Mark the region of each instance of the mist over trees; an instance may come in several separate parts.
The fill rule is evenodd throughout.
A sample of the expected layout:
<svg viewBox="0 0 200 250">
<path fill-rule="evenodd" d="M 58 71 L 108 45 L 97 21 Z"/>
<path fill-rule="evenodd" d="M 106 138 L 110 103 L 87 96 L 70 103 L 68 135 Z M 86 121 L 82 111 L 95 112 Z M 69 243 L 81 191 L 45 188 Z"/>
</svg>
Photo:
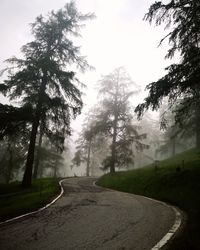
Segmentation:
<svg viewBox="0 0 200 250">
<path fill-rule="evenodd" d="M 136 119 L 134 124 L 133 108 L 131 104 L 130 99 L 140 92 L 139 86 L 134 83 L 124 68 L 116 68 L 116 69 L 108 75 L 102 76 L 98 83 L 98 89 L 99 101 L 97 104 L 92 117 L 90 115 L 90 122 L 83 131 L 79 141 L 78 151 L 77 151 L 73 160 L 79 164 L 81 161 L 81 157 L 87 161 L 87 176 L 89 173 L 89 168 L 91 153 L 91 148 L 97 147 L 95 148 L 105 147 L 105 142 L 109 146 L 107 152 L 104 156 L 102 162 L 102 169 L 106 170 L 107 168 L 112 173 L 121 168 L 128 168 L 134 164 L 135 153 L 149 147 L 141 141 L 146 138 L 146 133 L 140 133 L 139 130 Z M 85 149 L 87 153 L 83 153 Z"/>
<path fill-rule="evenodd" d="M 150 108 L 157 111 L 164 97 L 168 97 L 170 110 L 175 105 L 177 106 L 173 110 L 175 117 L 175 122 L 181 127 L 185 127 L 192 123 L 196 137 L 196 147 L 200 149 L 200 100 L 199 96 L 200 62 L 200 50 L 199 46 L 200 42 L 199 40 L 200 34 L 200 2 L 195 0 L 191 1 L 186 0 L 184 1 L 179 0 L 175 1 L 171 1 L 167 4 L 165 4 L 161 1 L 155 3 L 151 5 L 148 12 L 145 16 L 145 20 L 151 23 L 154 21 L 156 25 L 166 24 L 166 28 L 171 27 L 171 31 L 161 40 L 161 44 L 164 40 L 168 39 L 170 46 L 171 46 L 166 56 L 168 58 L 173 58 L 178 51 L 180 55 L 180 63 L 173 64 L 166 68 L 167 74 L 156 82 L 152 82 L 146 87 L 149 92 L 148 96 L 143 103 L 137 106 L 136 111 L 139 117 L 141 117 L 144 111 Z"/>
<path fill-rule="evenodd" d="M 196 0 L 171 0 L 166 4 L 161 1 L 157 1 L 151 5 L 144 18 L 150 24 L 154 23 L 158 26 L 164 24 L 169 33 L 161 39 L 160 44 L 165 41 L 169 41 L 169 49 L 166 55 L 167 60 L 177 56 L 181 57 L 178 63 L 173 63 L 166 68 L 166 74 L 156 81 L 149 83 L 146 87 L 148 94 L 144 101 L 135 108 L 135 97 L 141 94 L 141 88 L 134 83 L 129 75 L 123 67 L 116 68 L 113 72 L 102 76 L 97 85 L 98 93 L 98 100 L 85 116 L 72 159 L 67 159 L 72 168 L 76 166 L 85 168 L 85 176 L 101 174 L 105 171 L 115 172 L 121 169 L 128 169 L 145 165 L 174 155 L 191 147 L 200 148 L 200 53 L 200 2 Z M 93 18 L 92 14 L 83 14 L 78 11 L 73 0 L 60 10 L 51 12 L 46 16 L 38 16 L 31 26 L 33 40 L 22 47 L 22 58 L 13 57 L 7 60 L 8 66 L 1 72 L 6 74 L 6 78 L 0 85 L 0 92 L 11 101 L 9 105 L 0 104 L 0 175 L 3 180 L 8 183 L 18 175 L 19 170 L 24 172 L 22 183 L 24 187 L 30 186 L 33 178 L 50 175 L 55 177 L 60 175 L 64 160 L 64 151 L 70 151 L 71 143 L 66 143 L 66 138 L 72 134 L 71 121 L 81 113 L 83 105 L 81 88 L 85 86 L 78 78 L 77 73 L 91 68 L 80 52 L 80 48 L 75 43 L 73 39 L 80 36 L 80 30 L 87 20 Z M 155 117 L 149 110 L 158 111 Z"/>
<path fill-rule="evenodd" d="M 26 155 L 27 147 L 24 140 L 21 138 L 17 136 L 10 136 L 6 138 L 5 138 L 4 142 L 0 142 L 0 164 L 1 166 L 0 171 L 0 175 L 1 177 L 7 184 L 17 176 L 19 170 L 25 159 Z"/>
<path fill-rule="evenodd" d="M 11 112 L 8 114 L 12 121 L 12 108 L 16 109 L 16 112 L 24 109 L 28 107 L 32 110 L 31 115 L 31 119 L 27 119 L 25 125 L 30 132 L 29 137 L 29 143 L 25 171 L 22 184 L 25 186 L 31 186 L 34 158 L 36 141 L 39 127 L 41 132 L 40 137 L 44 135 L 50 140 L 53 145 L 57 148 L 63 147 L 65 136 L 71 134 L 70 121 L 81 111 L 82 105 L 81 93 L 80 88 L 81 84 L 76 76 L 76 72 L 71 70 L 71 65 L 75 65 L 82 70 L 89 68 L 89 66 L 84 58 L 80 54 L 80 48 L 74 45 L 72 38 L 80 35 L 79 32 L 81 27 L 86 20 L 92 18 L 91 14 L 84 15 L 78 12 L 74 2 L 71 2 L 61 9 L 56 12 L 52 11 L 47 17 L 38 16 L 35 22 L 31 25 L 31 29 L 34 40 L 28 43 L 22 47 L 23 58 L 21 59 L 14 57 L 7 60 L 10 65 L 5 70 L 7 73 L 7 79 L 1 85 L 1 91 L 11 100 L 18 100 L 20 107 L 15 108 L 10 105 Z M 2 137 L 9 131 L 9 124 L 5 124 L 1 131 L 3 131 Z M 7 106 L 5 105 L 3 113 L 5 115 Z"/>
<path fill-rule="evenodd" d="M 132 81 L 130 77 L 127 73 L 123 68 L 118 68 L 108 75 L 103 76 L 99 83 L 100 106 L 98 115 L 97 116 L 97 126 L 99 131 L 107 136 L 110 140 L 110 154 L 104 159 L 103 164 L 104 169 L 109 168 L 111 172 L 115 172 L 116 168 L 128 167 L 128 165 L 134 163 L 134 158 L 133 143 L 137 150 L 142 150 L 145 145 L 141 142 L 146 136 L 146 134 L 139 134 L 137 126 L 133 124 L 133 118 L 131 105 L 129 101 L 132 96 L 140 91 L 139 87 Z"/>
<path fill-rule="evenodd" d="M 97 120 L 98 108 L 93 108 L 86 114 L 82 127 L 82 129 L 76 142 L 76 150 L 74 156 L 72 160 L 72 167 L 77 166 L 75 167 L 79 167 L 85 165 L 86 172 L 85 170 L 86 177 L 87 176 L 93 176 L 97 175 L 102 174 L 101 165 L 101 163 L 107 153 L 109 149 L 107 138 L 101 133 L 100 133 L 99 129 L 97 125 Z"/>
</svg>

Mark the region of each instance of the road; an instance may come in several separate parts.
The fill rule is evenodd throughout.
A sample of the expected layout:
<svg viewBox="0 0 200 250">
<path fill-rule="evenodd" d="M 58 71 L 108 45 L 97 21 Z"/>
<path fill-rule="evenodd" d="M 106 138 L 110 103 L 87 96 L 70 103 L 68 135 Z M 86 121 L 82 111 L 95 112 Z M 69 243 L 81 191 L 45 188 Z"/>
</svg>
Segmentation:
<svg viewBox="0 0 200 250">
<path fill-rule="evenodd" d="M 174 223 L 175 216 L 173 210 L 163 205 L 139 196 L 105 189 L 93 185 L 94 178 L 70 178 L 63 181 L 64 195 L 58 201 L 48 208 L 34 215 L 19 220 L 0 227 L 0 249 L 5 250 L 9 249 L 22 250 L 51 250 L 53 249 L 62 250 L 150 250 L 168 231 Z"/>
</svg>

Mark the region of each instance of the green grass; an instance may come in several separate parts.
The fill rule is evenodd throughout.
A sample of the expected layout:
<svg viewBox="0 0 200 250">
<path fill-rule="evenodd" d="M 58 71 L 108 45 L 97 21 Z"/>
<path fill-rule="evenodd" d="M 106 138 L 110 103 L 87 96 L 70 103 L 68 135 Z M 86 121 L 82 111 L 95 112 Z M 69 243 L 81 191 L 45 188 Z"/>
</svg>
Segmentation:
<svg viewBox="0 0 200 250">
<path fill-rule="evenodd" d="M 200 249 L 200 196 L 200 152 L 195 149 L 193 149 L 166 160 L 160 162 L 157 171 L 153 165 L 150 165 L 143 168 L 130 171 L 118 172 L 114 174 L 107 174 L 103 176 L 98 180 L 97 184 L 106 187 L 122 191 L 146 196 L 165 201 L 177 206 L 186 212 L 188 216 L 187 226 L 183 233 L 173 244 L 171 250 L 179 249 L 181 250 L 188 249 L 186 250 Z"/>
<path fill-rule="evenodd" d="M 19 182 L 15 182 L 7 185 L 5 184 L 0 184 L 0 222 L 16 216 L 29 212 L 33 211 L 42 207 L 47 204 L 51 200 L 52 200 L 55 195 L 59 193 L 60 190 L 59 181 L 58 179 L 50 178 L 46 178 L 42 179 L 34 180 L 31 188 L 22 188 Z"/>
</svg>

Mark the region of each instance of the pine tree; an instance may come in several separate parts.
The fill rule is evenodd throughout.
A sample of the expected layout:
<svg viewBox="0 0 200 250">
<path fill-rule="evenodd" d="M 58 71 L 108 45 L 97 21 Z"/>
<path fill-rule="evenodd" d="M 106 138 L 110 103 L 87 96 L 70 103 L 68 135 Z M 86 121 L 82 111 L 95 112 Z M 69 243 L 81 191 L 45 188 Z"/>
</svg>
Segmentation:
<svg viewBox="0 0 200 250">
<path fill-rule="evenodd" d="M 70 134 L 70 118 L 80 113 L 82 105 L 81 92 L 78 86 L 79 82 L 75 74 L 70 68 L 74 64 L 82 70 L 86 69 L 88 65 L 84 57 L 80 56 L 80 48 L 75 46 L 72 40 L 72 36 L 79 36 L 79 31 L 84 21 L 93 16 L 91 14 L 83 15 L 76 9 L 74 2 L 71 2 L 61 9 L 56 12 L 52 11 L 47 17 L 39 16 L 32 25 L 32 32 L 34 40 L 22 47 L 23 59 L 12 58 L 7 61 L 12 64 L 15 70 L 9 70 L 8 79 L 4 82 L 3 91 L 6 85 L 6 92 L 10 99 L 16 99 L 21 98 L 23 104 L 31 103 L 34 110 L 31 123 L 32 128 L 30 134 L 29 146 L 25 171 L 22 184 L 25 186 L 31 186 L 36 138 L 41 121 L 45 121 L 44 133 L 46 133 L 53 141 L 55 137 L 59 138 L 62 142 L 66 133 Z"/>
<path fill-rule="evenodd" d="M 110 141 L 110 147 L 111 151 L 109 155 L 104 159 L 103 164 L 104 168 L 110 168 L 110 172 L 114 174 L 116 167 L 125 167 L 134 162 L 133 144 L 135 144 L 137 150 L 141 150 L 146 146 L 140 142 L 145 138 L 147 134 L 138 134 L 138 126 L 133 124 L 133 117 L 131 113 L 131 106 L 129 100 L 131 96 L 139 92 L 139 87 L 132 81 L 130 77 L 127 73 L 123 68 L 118 68 L 108 75 L 104 76 L 99 82 L 99 94 L 101 98 L 99 107 L 100 106 L 99 110 L 97 114 L 97 121 L 96 126 L 98 131 L 108 137 Z M 135 91 L 132 91 L 131 88 L 135 88 Z"/>
<path fill-rule="evenodd" d="M 196 115 L 195 123 L 196 125 L 195 132 L 196 130 L 196 146 L 200 149 L 200 46 L 200 2 L 197 0 L 172 0 L 167 4 L 163 4 L 162 1 L 156 2 L 150 6 L 149 11 L 145 16 L 145 19 L 151 23 L 155 20 L 155 24 L 159 25 L 165 23 L 167 28 L 172 26 L 172 30 L 161 40 L 161 42 L 168 38 L 170 46 L 166 57 L 171 58 L 175 55 L 176 52 L 179 52 L 181 58 L 180 63 L 173 64 L 166 68 L 167 74 L 157 81 L 149 84 L 146 87 L 149 92 L 149 94 L 143 103 L 137 106 L 136 111 L 139 117 L 141 117 L 144 111 L 150 108 L 157 111 L 163 99 L 166 95 L 169 99 L 169 103 L 171 107 L 175 104 L 177 99 L 181 98 L 181 109 L 176 109 L 176 120 L 180 120 L 180 117 L 184 118 L 189 115 L 194 111 Z"/>
<path fill-rule="evenodd" d="M 90 176 L 92 171 L 91 170 L 91 159 L 93 156 L 96 149 L 99 148 L 100 144 L 100 139 L 102 143 L 102 137 L 97 133 L 96 120 L 96 111 L 95 109 L 91 109 L 86 115 L 84 122 L 82 126 L 82 130 L 77 141 L 76 142 L 77 146 L 76 147 L 76 151 L 73 159 L 72 160 L 72 167 L 73 165 L 80 166 L 84 161 L 86 164 L 86 176 Z"/>
</svg>

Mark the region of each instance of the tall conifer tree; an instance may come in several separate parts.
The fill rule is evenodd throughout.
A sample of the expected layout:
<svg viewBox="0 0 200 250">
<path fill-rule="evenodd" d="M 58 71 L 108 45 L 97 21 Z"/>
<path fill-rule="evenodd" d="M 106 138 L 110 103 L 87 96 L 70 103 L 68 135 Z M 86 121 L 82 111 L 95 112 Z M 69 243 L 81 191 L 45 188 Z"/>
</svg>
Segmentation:
<svg viewBox="0 0 200 250">
<path fill-rule="evenodd" d="M 170 48 L 166 56 L 168 58 L 174 57 L 175 53 L 179 51 L 181 59 L 179 64 L 173 64 L 166 68 L 167 74 L 157 81 L 149 84 L 146 87 L 149 92 L 149 94 L 143 103 L 137 106 L 136 111 L 139 117 L 143 114 L 144 111 L 150 108 L 154 110 L 158 109 L 164 97 L 168 96 L 169 102 L 171 107 L 175 104 L 177 99 L 182 99 L 179 108 L 176 109 L 176 122 L 185 119 L 187 124 L 188 117 L 195 115 L 196 146 L 200 149 L 200 0 L 172 0 L 165 4 L 161 1 L 156 2 L 150 6 L 148 13 L 145 15 L 145 19 L 151 23 L 155 20 L 156 26 L 165 23 L 167 28 L 171 27 L 171 31 L 160 41 L 167 39 L 169 40 Z"/>
<path fill-rule="evenodd" d="M 36 138 L 38 132 L 38 128 L 42 120 L 45 124 L 44 131 L 50 138 L 60 138 L 62 143 L 65 133 L 70 133 L 70 117 L 79 114 L 82 106 L 81 93 L 78 84 L 81 84 L 76 77 L 75 72 L 71 70 L 71 65 L 75 64 L 80 70 L 85 70 L 88 66 L 87 62 L 80 54 L 80 48 L 74 45 L 72 38 L 74 36 L 79 36 L 79 32 L 85 20 L 94 16 L 90 14 L 83 15 L 79 13 L 73 1 L 56 12 L 52 11 L 47 17 L 39 16 L 32 25 L 32 32 L 34 40 L 22 47 L 23 59 L 12 58 L 7 61 L 13 64 L 15 71 L 9 71 L 8 79 L 3 83 L 6 87 L 7 95 L 12 99 L 16 99 L 21 98 L 21 102 L 22 106 L 28 103 L 32 105 L 34 111 L 32 116 L 30 138 L 24 177 L 22 182 L 23 186 L 30 186 L 32 179 L 32 171 L 33 167 Z"/>
</svg>

